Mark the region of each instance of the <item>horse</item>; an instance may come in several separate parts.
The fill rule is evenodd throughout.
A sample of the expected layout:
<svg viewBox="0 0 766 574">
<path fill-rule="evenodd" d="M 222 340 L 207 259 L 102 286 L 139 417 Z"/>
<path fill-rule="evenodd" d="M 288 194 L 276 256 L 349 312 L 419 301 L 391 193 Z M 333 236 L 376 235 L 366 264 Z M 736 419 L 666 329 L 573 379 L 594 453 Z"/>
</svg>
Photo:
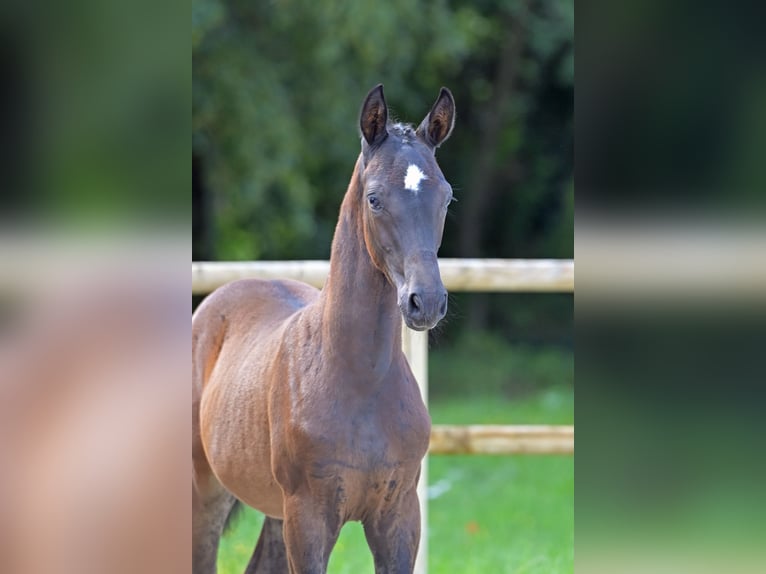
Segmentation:
<svg viewBox="0 0 766 574">
<path fill-rule="evenodd" d="M 244 279 L 222 286 L 205 299 L 192 316 L 193 440 L 193 573 L 215 573 L 219 538 L 235 503 L 240 501 L 266 514 L 264 525 L 246 572 L 323 573 L 343 524 L 361 520 L 377 573 L 412 573 L 420 538 L 420 514 L 416 487 L 429 442 L 431 420 L 401 348 L 401 319 L 413 330 L 428 330 L 446 315 L 447 295 L 436 260 L 452 190 L 435 160 L 435 150 L 452 134 L 456 106 L 451 92 L 444 87 L 418 128 L 390 120 L 382 85 L 377 85 L 366 96 L 360 112 L 361 150 L 341 206 L 332 244 L 329 274 L 322 291 L 297 281 Z"/>
</svg>

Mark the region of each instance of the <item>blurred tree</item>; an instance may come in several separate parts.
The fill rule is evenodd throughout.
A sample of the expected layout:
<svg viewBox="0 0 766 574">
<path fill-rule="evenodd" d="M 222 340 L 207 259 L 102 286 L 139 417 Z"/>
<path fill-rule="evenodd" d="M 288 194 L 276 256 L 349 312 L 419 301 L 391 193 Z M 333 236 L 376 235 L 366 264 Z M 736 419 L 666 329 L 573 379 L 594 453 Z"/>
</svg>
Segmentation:
<svg viewBox="0 0 766 574">
<path fill-rule="evenodd" d="M 394 116 L 415 123 L 424 116 L 442 84 L 451 87 L 458 104 L 458 124 L 452 140 L 439 151 L 440 162 L 458 197 L 447 225 L 442 255 L 464 257 L 572 257 L 573 0 L 391 1 L 383 3 L 295 0 L 250 3 L 243 0 L 193 0 L 192 6 L 194 203 L 195 223 L 195 258 L 230 259 L 327 258 L 338 209 L 358 151 L 357 114 L 362 97 L 375 83 L 384 82 Z M 484 296 L 470 296 L 463 314 L 474 327 L 484 327 L 496 313 Z M 568 325 L 572 310 L 565 304 L 553 322 Z M 513 311 L 500 311 L 501 321 L 512 321 Z"/>
</svg>

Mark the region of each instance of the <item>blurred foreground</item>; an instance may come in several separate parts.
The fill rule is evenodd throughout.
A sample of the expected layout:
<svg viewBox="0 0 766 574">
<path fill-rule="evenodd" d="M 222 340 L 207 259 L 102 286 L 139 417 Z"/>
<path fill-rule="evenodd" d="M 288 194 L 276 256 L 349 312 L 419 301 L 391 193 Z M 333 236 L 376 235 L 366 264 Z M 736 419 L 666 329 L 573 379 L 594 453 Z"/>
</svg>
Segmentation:
<svg viewBox="0 0 766 574">
<path fill-rule="evenodd" d="M 766 460 L 762 442 L 766 432 L 766 380 L 763 357 L 766 344 L 766 212 L 763 152 L 766 140 L 766 74 L 762 3 L 643 0 L 600 4 L 598 10 L 578 9 L 576 114 L 576 343 L 577 363 L 576 548 L 578 573 L 753 573 L 765 571 Z"/>
<path fill-rule="evenodd" d="M 83 239 L 58 237 L 54 240 L 5 239 L 0 243 L 6 270 L 0 300 L 0 458 L 0 572 L 14 574 L 159 573 L 190 572 L 190 520 L 188 466 L 189 347 L 188 342 L 188 247 L 169 238 L 133 239 L 100 236 Z"/>
<path fill-rule="evenodd" d="M 191 570 L 188 548 L 190 525 L 188 466 L 189 346 L 188 285 L 191 160 L 188 156 L 191 64 L 188 58 L 188 6 L 174 8 L 167 4 L 74 1 L 69 3 L 9 2 L 0 10 L 0 74 L 3 78 L 0 122 L 0 573 L 13 574 L 187 573 Z"/>
</svg>

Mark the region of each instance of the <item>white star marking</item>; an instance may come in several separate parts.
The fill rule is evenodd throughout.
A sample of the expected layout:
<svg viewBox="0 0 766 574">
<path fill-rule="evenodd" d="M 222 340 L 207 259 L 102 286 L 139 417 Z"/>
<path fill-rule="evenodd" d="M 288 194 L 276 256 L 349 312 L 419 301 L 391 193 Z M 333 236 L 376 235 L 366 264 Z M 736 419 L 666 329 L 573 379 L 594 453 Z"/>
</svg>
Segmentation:
<svg viewBox="0 0 766 574">
<path fill-rule="evenodd" d="M 427 177 L 417 165 L 411 164 L 408 167 L 404 180 L 404 185 L 405 189 L 412 191 L 416 193 L 420 191 L 420 182 L 425 179 L 427 179 Z"/>
</svg>

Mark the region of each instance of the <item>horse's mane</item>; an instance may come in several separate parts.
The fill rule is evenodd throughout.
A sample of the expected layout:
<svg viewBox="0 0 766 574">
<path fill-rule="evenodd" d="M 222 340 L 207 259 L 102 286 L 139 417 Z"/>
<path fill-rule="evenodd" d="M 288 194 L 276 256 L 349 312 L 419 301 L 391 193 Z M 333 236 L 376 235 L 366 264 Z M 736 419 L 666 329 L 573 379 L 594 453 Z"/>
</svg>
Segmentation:
<svg viewBox="0 0 766 574">
<path fill-rule="evenodd" d="M 400 122 L 395 122 L 387 124 L 387 129 L 389 133 L 397 136 L 402 139 L 403 143 L 411 143 L 415 141 L 416 137 L 415 129 L 411 124 Z"/>
</svg>

